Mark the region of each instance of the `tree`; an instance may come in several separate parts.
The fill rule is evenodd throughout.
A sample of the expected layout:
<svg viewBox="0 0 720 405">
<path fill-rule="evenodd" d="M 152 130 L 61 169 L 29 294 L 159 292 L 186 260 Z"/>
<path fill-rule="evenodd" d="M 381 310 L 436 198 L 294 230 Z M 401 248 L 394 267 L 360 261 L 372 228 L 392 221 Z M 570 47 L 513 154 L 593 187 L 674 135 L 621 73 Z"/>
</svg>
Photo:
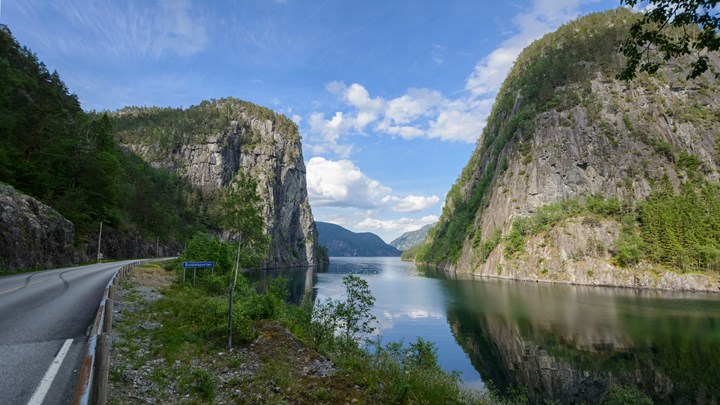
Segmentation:
<svg viewBox="0 0 720 405">
<path fill-rule="evenodd" d="M 236 239 L 241 246 L 243 266 L 257 266 L 265 256 L 270 243 L 269 238 L 264 231 L 264 222 L 261 212 L 261 199 L 256 190 L 257 183 L 240 171 L 233 181 L 226 189 L 220 200 L 222 226 L 230 232 L 231 239 Z"/>
<path fill-rule="evenodd" d="M 694 55 L 687 78 L 691 79 L 699 76 L 710 68 L 707 53 L 720 51 L 720 37 L 718 33 L 720 26 L 720 14 L 717 7 L 720 0 L 647 0 L 648 10 L 631 26 L 630 33 L 619 49 L 627 58 L 626 66 L 617 77 L 624 80 L 633 79 L 638 71 L 655 74 L 663 62 L 684 55 Z M 632 0 L 621 0 L 621 3 L 633 7 L 646 1 Z M 654 50 L 662 54 L 662 60 L 653 55 Z M 720 72 L 714 72 L 716 78 L 720 77 Z"/>
</svg>

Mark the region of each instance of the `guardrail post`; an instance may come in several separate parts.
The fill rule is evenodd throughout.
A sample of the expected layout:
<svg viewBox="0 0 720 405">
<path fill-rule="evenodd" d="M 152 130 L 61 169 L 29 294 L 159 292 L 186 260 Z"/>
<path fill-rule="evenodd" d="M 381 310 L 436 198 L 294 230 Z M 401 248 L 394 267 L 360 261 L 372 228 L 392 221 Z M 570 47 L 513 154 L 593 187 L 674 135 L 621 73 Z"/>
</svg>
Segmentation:
<svg viewBox="0 0 720 405">
<path fill-rule="evenodd" d="M 112 329 L 112 319 L 114 303 L 113 299 L 106 299 L 105 307 L 104 320 L 102 332 L 104 334 L 109 333 Z"/>
<path fill-rule="evenodd" d="M 116 285 L 110 285 L 109 288 L 108 298 L 111 300 L 115 300 L 116 299 L 117 287 Z"/>
<path fill-rule="evenodd" d="M 96 358 L 96 365 L 94 379 L 92 386 L 92 399 L 91 404 L 96 405 L 94 404 L 104 405 L 107 399 L 107 395 L 109 366 L 109 344 L 110 336 L 103 334 L 97 335 Z"/>
</svg>

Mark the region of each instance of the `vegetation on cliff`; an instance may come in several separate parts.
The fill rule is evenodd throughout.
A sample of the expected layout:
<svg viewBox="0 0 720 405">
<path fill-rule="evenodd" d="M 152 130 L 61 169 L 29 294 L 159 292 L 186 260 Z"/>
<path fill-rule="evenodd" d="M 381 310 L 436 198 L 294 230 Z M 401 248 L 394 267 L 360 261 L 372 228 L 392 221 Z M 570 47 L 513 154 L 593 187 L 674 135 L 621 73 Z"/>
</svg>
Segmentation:
<svg viewBox="0 0 720 405">
<path fill-rule="evenodd" d="M 217 100 L 202 101 L 199 105 L 186 108 L 126 107 L 114 113 L 116 137 L 120 144 L 147 145 L 156 145 L 168 154 L 184 145 L 196 144 L 204 141 L 208 134 L 218 135 L 230 127 L 233 121 L 242 116 L 248 119 L 270 121 L 276 132 L 287 135 L 298 142 L 300 138 L 297 127 L 289 118 L 270 109 L 245 101 L 234 98 L 225 98 Z M 251 147 L 260 141 L 259 134 L 249 130 L 251 136 L 245 140 L 243 147 Z M 241 125 L 245 124 L 235 121 Z"/>
<path fill-rule="evenodd" d="M 718 268 L 718 251 L 720 236 L 717 231 L 717 165 L 720 160 L 720 137 L 711 129 L 717 119 L 717 85 L 707 73 L 691 85 L 679 76 L 682 63 L 664 70 L 655 79 L 641 73 L 634 82 L 619 84 L 613 80 L 625 65 L 625 60 L 618 50 L 638 16 L 626 8 L 585 16 L 536 41 L 522 52 L 502 87 L 474 154 L 449 193 L 438 225 L 431 231 L 427 243 L 414 251 L 415 261 L 444 265 L 479 266 L 500 245 L 508 261 L 522 248 L 528 236 L 553 226 L 563 218 L 590 214 L 621 224 L 622 232 L 613 245 L 602 247 L 613 253 L 615 264 L 625 266 L 645 262 L 687 270 L 714 270 Z M 524 209 L 518 199 L 528 203 L 531 184 L 547 206 L 535 203 Z M 507 207 L 503 219 L 486 210 L 492 200 L 497 207 Z M 634 97 L 651 97 L 654 106 L 646 112 Z M 613 212 L 596 212 L 592 201 L 611 207 Z M 577 137 L 594 149 L 582 146 L 577 154 L 566 157 L 567 151 L 578 152 Z M 613 173 L 599 165 L 622 167 Z M 638 147 L 634 158 L 624 157 L 630 150 Z M 553 188 L 537 185 L 554 181 Z M 561 145 L 563 133 L 572 136 Z M 493 266 L 502 272 L 502 264 L 495 261 Z M 555 171 L 538 172 L 545 165 Z M 657 159 L 656 168 L 649 164 L 650 159 Z"/>
</svg>

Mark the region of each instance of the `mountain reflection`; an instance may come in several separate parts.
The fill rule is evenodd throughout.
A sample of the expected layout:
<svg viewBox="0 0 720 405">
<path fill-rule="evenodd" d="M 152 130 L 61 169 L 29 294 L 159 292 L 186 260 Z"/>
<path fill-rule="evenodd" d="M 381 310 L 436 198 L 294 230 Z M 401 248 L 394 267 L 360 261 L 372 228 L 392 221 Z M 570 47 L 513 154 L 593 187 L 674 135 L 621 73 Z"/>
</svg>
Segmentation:
<svg viewBox="0 0 720 405">
<path fill-rule="evenodd" d="M 490 382 L 502 392 L 514 387 L 526 387 L 531 403 L 556 400 L 565 403 L 599 403 L 611 385 L 635 386 L 658 403 L 715 403 L 720 397 L 720 325 L 717 299 L 689 294 L 673 294 L 625 289 L 586 287 L 486 280 L 465 280 L 443 283 L 446 295 L 454 297 L 453 304 L 448 306 L 447 319 L 453 334 L 485 382 Z M 443 278 L 444 276 L 425 271 L 427 275 Z"/>
</svg>

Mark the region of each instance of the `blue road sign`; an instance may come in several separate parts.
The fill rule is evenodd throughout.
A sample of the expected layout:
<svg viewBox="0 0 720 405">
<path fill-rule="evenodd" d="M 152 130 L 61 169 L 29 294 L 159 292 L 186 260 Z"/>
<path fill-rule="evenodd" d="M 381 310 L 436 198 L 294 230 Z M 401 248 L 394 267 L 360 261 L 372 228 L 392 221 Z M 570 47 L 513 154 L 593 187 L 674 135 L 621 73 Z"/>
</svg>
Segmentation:
<svg viewBox="0 0 720 405">
<path fill-rule="evenodd" d="M 214 266 L 214 262 L 183 262 L 183 268 L 213 268 Z"/>
</svg>

